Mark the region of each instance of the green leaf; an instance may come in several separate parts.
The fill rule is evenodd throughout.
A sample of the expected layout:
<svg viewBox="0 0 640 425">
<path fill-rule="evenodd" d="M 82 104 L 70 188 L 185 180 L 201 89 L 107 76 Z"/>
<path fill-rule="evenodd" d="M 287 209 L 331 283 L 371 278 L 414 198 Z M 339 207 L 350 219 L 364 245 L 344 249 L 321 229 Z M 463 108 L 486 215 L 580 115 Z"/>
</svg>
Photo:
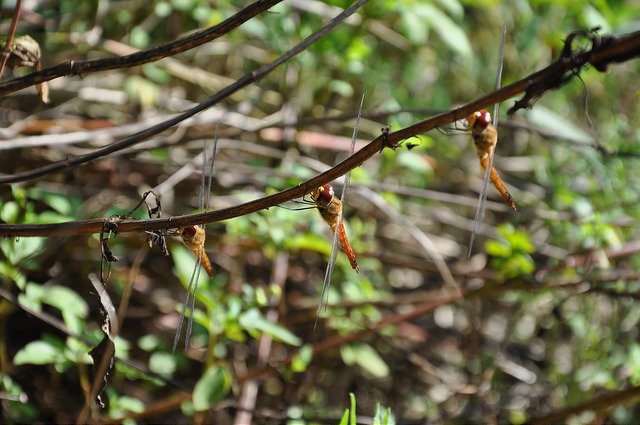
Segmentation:
<svg viewBox="0 0 640 425">
<path fill-rule="evenodd" d="M 347 364 L 356 364 L 376 377 L 381 378 L 388 376 L 389 372 L 389 368 L 384 361 L 372 347 L 366 344 L 350 344 L 342 346 L 340 351 L 344 362 Z"/>
<path fill-rule="evenodd" d="M 527 118 L 532 125 L 538 126 L 544 129 L 548 129 L 552 134 L 557 134 L 563 137 L 569 138 L 579 143 L 590 144 L 594 143 L 593 138 L 583 130 L 567 120 L 560 114 L 539 105 L 537 105 L 527 113 Z"/>
<path fill-rule="evenodd" d="M 51 344 L 42 340 L 38 340 L 29 343 L 17 352 L 13 360 L 15 365 L 29 364 L 44 365 L 57 363 L 63 359 L 63 354 L 58 348 Z"/>
<path fill-rule="evenodd" d="M 304 344 L 296 354 L 293 359 L 291 365 L 291 370 L 296 373 L 304 372 L 307 368 L 312 359 L 313 355 L 313 347 L 309 344 Z"/>
<path fill-rule="evenodd" d="M 132 397 L 126 396 L 122 396 L 117 399 L 117 409 L 123 411 L 122 416 L 124 416 L 126 411 L 127 412 L 142 413 L 145 409 L 145 405 L 142 401 Z"/>
<path fill-rule="evenodd" d="M 503 241 L 495 240 L 488 240 L 485 244 L 485 249 L 488 254 L 497 257 L 509 257 L 512 253 L 511 246 L 507 243 Z"/>
<path fill-rule="evenodd" d="M 149 359 L 149 369 L 157 373 L 162 376 L 172 376 L 175 371 L 177 366 L 176 359 L 172 354 L 163 352 L 156 352 L 151 355 Z"/>
<path fill-rule="evenodd" d="M 283 327 L 268 320 L 262 315 L 258 309 L 252 308 L 241 315 L 240 319 L 240 323 L 247 331 L 258 330 L 267 334 L 275 339 L 293 346 L 299 346 L 302 342 L 298 337 Z"/>
<path fill-rule="evenodd" d="M 597 9 L 591 5 L 585 5 L 583 10 L 584 14 L 584 18 L 587 23 L 586 28 L 600 27 L 602 33 L 606 33 L 611 32 L 611 26 L 604 16 Z"/>
<path fill-rule="evenodd" d="M 339 425 L 348 425 L 349 423 L 349 410 L 347 407 L 344 411 L 344 412 L 339 423 Z"/>
<path fill-rule="evenodd" d="M 38 189 L 33 189 L 29 191 L 29 197 L 44 202 L 61 216 L 65 217 L 68 220 L 73 211 L 72 200 L 69 196 L 55 192 L 51 192 Z"/>
<path fill-rule="evenodd" d="M 471 45 L 464 31 L 444 13 L 432 5 L 427 4 L 417 8 L 416 11 L 432 26 L 434 30 L 447 45 L 464 57 L 471 57 L 472 52 Z"/>
<path fill-rule="evenodd" d="M 217 401 L 225 397 L 229 390 L 231 385 L 231 379 L 227 371 L 222 366 L 213 365 L 207 369 L 203 376 L 199 379 L 194 388 L 193 395 L 193 404 L 196 411 L 203 411 L 208 409 Z"/>
<path fill-rule="evenodd" d="M 385 408 L 377 402 L 376 409 L 374 417 L 374 425 L 395 425 L 395 420 L 391 413 L 391 408 Z"/>
<path fill-rule="evenodd" d="M 22 261 L 38 253 L 43 247 L 47 239 L 40 237 L 26 237 L 28 238 L 5 239 L 0 241 L 0 250 L 4 253 L 11 264 L 17 265 Z"/>
<path fill-rule="evenodd" d="M 350 401 L 350 425 L 357 425 L 356 410 L 356 399 L 354 394 L 353 393 L 349 393 Z"/>
<path fill-rule="evenodd" d="M 175 272 L 183 286 L 187 288 L 192 277 L 197 261 L 194 255 L 182 245 L 176 245 L 170 251 L 173 259 Z M 198 285 L 205 285 L 207 282 L 207 275 L 205 271 L 201 270 L 198 277 Z"/>
<path fill-rule="evenodd" d="M 15 201 L 10 201 L 3 204 L 0 209 L 0 219 L 5 222 L 10 223 L 14 223 L 18 220 L 20 211 L 20 207 Z"/>
<path fill-rule="evenodd" d="M 131 45 L 139 49 L 142 49 L 148 46 L 151 40 L 149 35 L 145 29 L 139 26 L 134 26 L 131 31 L 130 36 L 130 41 Z"/>
<path fill-rule="evenodd" d="M 139 338 L 137 344 L 142 350 L 149 352 L 156 350 L 162 347 L 164 343 L 162 339 L 156 335 L 152 334 L 148 334 Z"/>
<path fill-rule="evenodd" d="M 342 97 L 349 98 L 353 96 L 354 90 L 351 84 L 348 82 L 340 80 L 332 80 L 329 84 L 327 88 L 332 91 L 342 96 Z"/>
</svg>

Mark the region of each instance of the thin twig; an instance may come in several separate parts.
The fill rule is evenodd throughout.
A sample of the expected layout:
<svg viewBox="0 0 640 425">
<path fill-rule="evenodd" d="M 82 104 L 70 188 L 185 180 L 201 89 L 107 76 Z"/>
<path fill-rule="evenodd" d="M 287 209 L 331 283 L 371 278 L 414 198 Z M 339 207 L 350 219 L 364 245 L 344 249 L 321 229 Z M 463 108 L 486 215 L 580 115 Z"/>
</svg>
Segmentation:
<svg viewBox="0 0 640 425">
<path fill-rule="evenodd" d="M 283 0 L 258 0 L 248 6 L 221 23 L 177 40 L 146 50 L 120 57 L 112 57 L 81 61 L 69 61 L 25 76 L 20 78 L 16 78 L 0 84 L 0 97 L 24 88 L 45 82 L 63 76 L 85 74 L 102 71 L 132 67 L 151 62 L 189 50 L 220 37 L 231 31 L 258 14 L 281 2 Z"/>
<path fill-rule="evenodd" d="M 562 423 L 566 423 L 569 417 L 588 410 L 593 411 L 597 414 L 612 408 L 621 403 L 627 402 L 633 399 L 640 397 L 640 386 L 636 386 L 627 389 L 609 393 L 602 395 L 596 397 L 583 403 L 563 409 L 542 417 L 532 419 L 530 423 L 538 425 L 542 425 Z"/>
<path fill-rule="evenodd" d="M 14 12 L 7 37 L 5 46 L 2 53 L 2 63 L 0 67 L 0 79 L 2 75 L 8 62 L 8 60 L 11 54 L 11 48 L 17 27 L 18 22 L 21 14 L 21 10 L 22 0 L 17 0 L 15 5 Z"/>
<path fill-rule="evenodd" d="M 73 157 L 25 172 L 0 177 L 0 183 L 13 183 L 30 180 L 57 172 L 70 169 L 91 161 L 132 146 L 166 130 L 179 123 L 211 107 L 243 88 L 261 79 L 280 65 L 302 52 L 341 23 L 370 0 L 359 0 L 332 20 L 326 25 L 274 61 L 246 74 L 234 83 L 228 86 L 203 102 L 185 111 L 178 115 L 148 129 L 139 132 L 123 140 L 87 154 Z"/>
</svg>

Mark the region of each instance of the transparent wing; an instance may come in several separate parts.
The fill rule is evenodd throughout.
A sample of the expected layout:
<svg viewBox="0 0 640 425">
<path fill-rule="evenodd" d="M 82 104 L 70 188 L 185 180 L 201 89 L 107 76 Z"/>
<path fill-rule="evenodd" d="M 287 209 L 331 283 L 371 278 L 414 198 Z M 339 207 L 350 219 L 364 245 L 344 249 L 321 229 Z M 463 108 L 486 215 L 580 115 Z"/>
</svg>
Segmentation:
<svg viewBox="0 0 640 425">
<path fill-rule="evenodd" d="M 492 170 L 493 170 L 493 160 L 495 149 L 490 149 L 487 166 L 485 168 L 484 177 L 475 214 L 472 232 L 467 253 L 467 259 L 471 256 L 474 242 L 480 226 L 484 219 L 488 186 Z M 504 51 L 506 32 L 506 25 L 503 25 L 502 30 L 501 43 L 498 66 L 495 89 L 500 89 L 502 76 L 504 55 Z M 497 132 L 498 124 L 499 103 L 494 104 L 493 125 Z"/>
<path fill-rule="evenodd" d="M 337 220 L 336 232 L 334 231 L 332 247 L 329 263 L 328 263 L 321 292 L 320 300 L 314 325 L 314 331 L 315 329 L 321 312 L 328 302 L 328 290 L 329 288 L 337 254 L 337 249 L 339 238 L 340 229 L 344 230 L 342 220 L 343 208 L 341 208 Z M 363 93 L 361 100 L 355 126 L 352 137 L 349 156 L 353 156 L 362 111 L 364 99 L 364 95 Z M 341 197 L 341 202 L 343 206 L 346 199 L 347 190 L 350 183 L 350 171 L 345 176 L 343 191 Z M 350 246 L 347 239 L 347 243 L 351 252 L 353 253 Z M 346 232 L 344 237 L 346 238 Z"/>
</svg>

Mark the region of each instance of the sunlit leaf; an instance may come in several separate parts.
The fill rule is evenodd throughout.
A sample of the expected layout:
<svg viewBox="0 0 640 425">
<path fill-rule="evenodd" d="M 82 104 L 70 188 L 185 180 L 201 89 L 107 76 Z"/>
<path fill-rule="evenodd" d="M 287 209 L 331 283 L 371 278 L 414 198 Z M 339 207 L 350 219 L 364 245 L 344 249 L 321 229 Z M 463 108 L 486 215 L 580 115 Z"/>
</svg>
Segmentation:
<svg viewBox="0 0 640 425">
<path fill-rule="evenodd" d="M 164 376 L 171 376 L 175 372 L 177 365 L 175 356 L 169 353 L 159 352 L 155 352 L 150 356 L 149 361 L 149 369 L 158 374 Z"/>
<path fill-rule="evenodd" d="M 194 388 L 193 393 L 193 404 L 196 411 L 203 411 L 208 409 L 217 401 L 221 399 L 227 394 L 230 389 L 231 382 L 231 378 L 226 370 L 222 366 L 213 365 L 206 370 L 203 376 L 199 379 Z"/>
<path fill-rule="evenodd" d="M 30 364 L 44 365 L 49 364 L 55 364 L 64 358 L 63 353 L 56 347 L 47 342 L 39 340 L 40 341 L 32 341 L 18 351 L 14 357 L 13 362 L 15 365 Z"/>
<path fill-rule="evenodd" d="M 173 259 L 175 272 L 183 286 L 187 288 L 193 274 L 197 260 L 194 254 L 181 245 L 175 245 L 171 248 L 170 252 Z M 205 285 L 207 281 L 207 275 L 203 268 L 199 274 L 198 285 Z"/>
<path fill-rule="evenodd" d="M 346 364 L 356 364 L 379 379 L 387 376 L 389 372 L 388 366 L 376 351 L 372 347 L 367 344 L 349 344 L 341 347 L 341 355 Z"/>
<path fill-rule="evenodd" d="M 580 143 L 589 144 L 593 143 L 593 138 L 581 128 L 575 125 L 561 115 L 538 104 L 527 113 L 527 117 L 531 124 L 538 126 L 549 131 L 553 134 L 557 134 L 558 136 L 565 137 Z"/>
<path fill-rule="evenodd" d="M 258 309 L 250 309 L 241 315 L 240 320 L 240 324 L 247 330 L 257 330 L 266 333 L 275 339 L 293 346 L 297 346 L 301 344 L 301 340 L 287 329 L 275 323 L 272 323 L 263 316 Z"/>
<path fill-rule="evenodd" d="M 304 344 L 296 354 L 293 359 L 291 365 L 292 371 L 297 373 L 304 372 L 311 361 L 313 356 L 313 347 L 308 344 Z"/>
</svg>

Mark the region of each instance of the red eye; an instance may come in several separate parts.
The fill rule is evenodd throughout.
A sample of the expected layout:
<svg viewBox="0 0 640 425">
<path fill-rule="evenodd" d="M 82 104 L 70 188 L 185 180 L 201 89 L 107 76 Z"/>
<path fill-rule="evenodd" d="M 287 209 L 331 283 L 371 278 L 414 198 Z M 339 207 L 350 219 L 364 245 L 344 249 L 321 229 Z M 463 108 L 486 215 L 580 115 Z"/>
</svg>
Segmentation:
<svg viewBox="0 0 640 425">
<path fill-rule="evenodd" d="M 334 192 L 333 187 L 329 184 L 325 184 L 318 189 L 318 195 L 315 199 L 316 203 L 320 205 L 325 206 L 329 204 L 334 196 Z"/>
<path fill-rule="evenodd" d="M 478 130 L 482 131 L 489 125 L 491 124 L 491 114 L 486 110 L 483 109 L 475 112 L 468 117 L 467 120 L 469 127 L 477 131 Z"/>
<path fill-rule="evenodd" d="M 196 235 L 197 231 L 195 226 L 188 226 L 184 228 L 182 232 L 182 236 L 186 238 L 192 238 Z"/>
</svg>

